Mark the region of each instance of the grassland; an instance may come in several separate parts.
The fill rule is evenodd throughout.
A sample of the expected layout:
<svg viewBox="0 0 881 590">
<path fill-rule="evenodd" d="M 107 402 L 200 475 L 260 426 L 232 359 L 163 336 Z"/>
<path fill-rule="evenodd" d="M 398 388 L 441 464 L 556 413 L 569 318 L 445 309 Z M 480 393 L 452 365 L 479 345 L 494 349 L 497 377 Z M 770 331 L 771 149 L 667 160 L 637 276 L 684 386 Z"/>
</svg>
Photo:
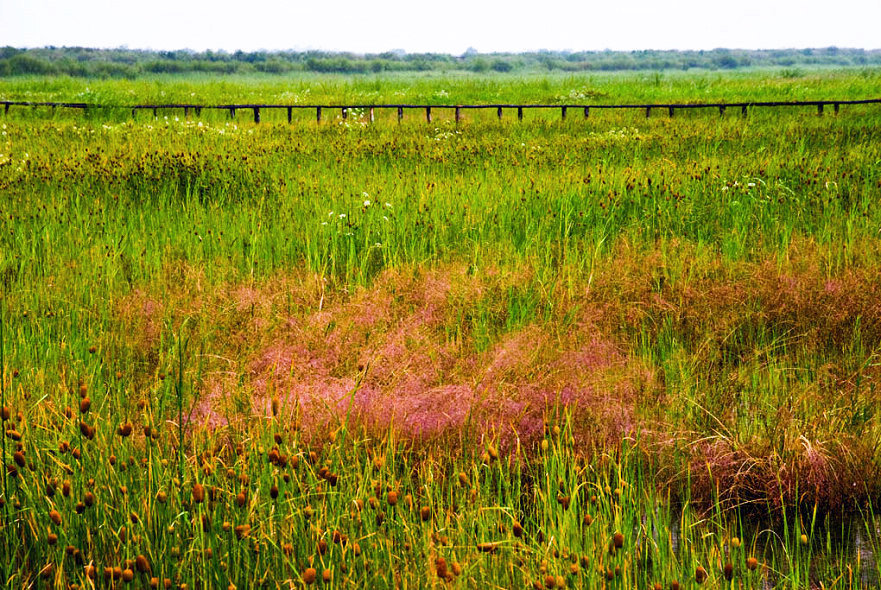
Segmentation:
<svg viewBox="0 0 881 590">
<path fill-rule="evenodd" d="M 212 113 L 186 121 L 180 112 L 130 120 L 127 110 L 84 115 L 14 108 L 0 124 L 0 304 L 3 428 L 2 565 L 7 587 L 298 587 L 310 585 L 382 587 L 675 587 L 740 588 L 854 588 L 878 583 L 876 507 L 881 496 L 879 397 L 881 326 L 881 109 L 854 105 L 831 117 L 795 109 L 738 114 L 678 113 L 674 119 L 608 112 L 585 119 L 529 113 L 523 122 L 470 113 L 458 126 L 443 112 L 429 125 L 419 118 L 368 124 L 361 112 L 315 125 L 312 112 L 290 124 L 266 115 L 261 125 Z M 13 100 L 80 100 L 118 105 L 139 102 L 588 102 L 837 99 L 879 97 L 881 73 L 863 70 L 789 77 L 763 74 L 505 78 L 449 77 L 174 79 L 105 82 L 61 79 L 0 80 L 0 97 Z"/>
</svg>

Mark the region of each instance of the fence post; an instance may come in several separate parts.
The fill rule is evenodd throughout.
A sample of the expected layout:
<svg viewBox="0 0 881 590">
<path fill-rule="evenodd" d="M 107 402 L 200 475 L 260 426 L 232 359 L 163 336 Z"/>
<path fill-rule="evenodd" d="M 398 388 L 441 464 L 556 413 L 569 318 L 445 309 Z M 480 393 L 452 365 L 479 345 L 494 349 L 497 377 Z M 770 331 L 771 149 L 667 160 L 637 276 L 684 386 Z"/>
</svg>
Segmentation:
<svg viewBox="0 0 881 590">
<path fill-rule="evenodd" d="M 724 115 L 726 108 L 726 107 L 721 105 L 718 107 L 720 116 Z"/>
<path fill-rule="evenodd" d="M 523 117 L 523 108 L 522 106 L 518 106 L 518 113 L 517 111 L 519 121 L 522 121 Z"/>
<path fill-rule="evenodd" d="M 567 107 L 565 106 L 564 105 L 561 109 L 561 119 L 564 120 L 566 119 L 567 111 Z"/>
<path fill-rule="evenodd" d="M 4 115 L 8 115 L 9 110 L 11 105 L 7 102 L 4 106 Z"/>
<path fill-rule="evenodd" d="M 260 108 L 258 107 L 253 107 L 254 123 L 260 123 Z"/>
<path fill-rule="evenodd" d="M 292 121 L 292 107 L 287 107 L 287 121 L 289 125 Z"/>
<path fill-rule="evenodd" d="M 157 108 L 153 108 L 152 110 L 154 119 L 158 117 L 158 112 Z"/>
<path fill-rule="evenodd" d="M 645 112 L 645 116 L 647 119 L 650 118 L 651 112 L 651 107 L 646 107 Z"/>
<path fill-rule="evenodd" d="M 460 121 L 461 115 L 459 106 L 456 106 L 455 111 L 455 121 L 457 125 Z"/>
<path fill-rule="evenodd" d="M 231 119 L 235 119 L 236 114 L 236 110 L 234 107 L 230 107 L 229 110 L 229 118 Z"/>
<path fill-rule="evenodd" d="M 824 107 L 823 103 L 819 103 L 817 106 L 817 114 L 818 116 L 822 116 L 824 111 Z"/>
<path fill-rule="evenodd" d="M 198 106 L 196 107 L 195 108 L 195 114 L 196 118 L 199 118 L 201 115 L 202 107 Z"/>
<path fill-rule="evenodd" d="M 747 107 L 746 105 L 742 105 L 741 108 L 741 115 L 744 117 L 748 116 L 747 115 Z"/>
<path fill-rule="evenodd" d="M 375 119 L 374 114 L 374 108 L 372 105 L 369 110 L 369 120 L 372 124 L 373 123 Z"/>
<path fill-rule="evenodd" d="M 347 119 L 348 113 L 348 109 L 344 107 L 341 110 L 341 115 L 344 120 Z"/>
<path fill-rule="evenodd" d="M 185 120 L 188 119 L 189 119 L 189 107 L 186 107 L 185 105 L 184 110 Z"/>
<path fill-rule="evenodd" d="M 399 106 L 397 108 L 397 120 L 399 124 L 400 124 L 403 118 L 403 107 Z"/>
<path fill-rule="evenodd" d="M 131 111 L 132 119 L 134 120 L 136 117 L 136 109 L 134 108 L 133 107 Z"/>
<path fill-rule="evenodd" d="M 834 111 L 835 115 L 838 115 L 840 106 L 840 104 L 836 102 L 835 104 L 834 102 Z"/>
<path fill-rule="evenodd" d="M 674 115 L 674 108 L 673 106 L 669 106 L 668 109 L 668 116 L 672 118 Z"/>
<path fill-rule="evenodd" d="M 584 118 L 589 118 L 590 111 L 590 107 L 586 107 L 588 106 L 584 107 L 583 112 Z"/>
<path fill-rule="evenodd" d="M 322 119 L 322 107 L 317 105 L 316 110 L 316 122 L 320 124 Z"/>
<path fill-rule="evenodd" d="M 497 107 L 497 116 L 500 121 L 502 118 L 503 111 L 502 107 Z"/>
<path fill-rule="evenodd" d="M 432 107 L 428 106 L 426 108 L 426 121 L 429 123 L 433 122 L 432 121 L 431 112 L 431 108 Z"/>
</svg>

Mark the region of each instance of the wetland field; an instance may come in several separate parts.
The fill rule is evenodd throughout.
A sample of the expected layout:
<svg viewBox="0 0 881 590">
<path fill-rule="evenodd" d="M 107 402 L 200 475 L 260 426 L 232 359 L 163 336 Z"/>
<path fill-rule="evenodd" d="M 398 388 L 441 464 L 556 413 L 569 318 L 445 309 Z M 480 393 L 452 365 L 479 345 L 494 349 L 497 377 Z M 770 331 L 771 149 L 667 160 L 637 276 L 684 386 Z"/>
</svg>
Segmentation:
<svg viewBox="0 0 881 590">
<path fill-rule="evenodd" d="M 0 116 L 0 369 L 3 470 L 0 494 L 0 577 L 7 588 L 664 588 L 871 588 L 879 586 L 881 531 L 881 105 L 843 105 L 838 113 L 807 108 L 659 112 L 625 111 L 558 112 L 467 111 L 457 124 L 450 109 L 434 109 L 431 124 L 416 110 L 398 124 L 395 112 L 327 109 L 319 125 L 314 110 L 265 112 L 259 125 L 245 112 L 130 111 L 126 105 L 157 103 L 399 104 L 586 104 L 860 99 L 881 97 L 881 69 L 648 74 L 164 76 L 119 81 L 40 77 L 0 78 L 0 100 L 85 102 L 119 107 L 82 111 L 14 106 Z"/>
</svg>

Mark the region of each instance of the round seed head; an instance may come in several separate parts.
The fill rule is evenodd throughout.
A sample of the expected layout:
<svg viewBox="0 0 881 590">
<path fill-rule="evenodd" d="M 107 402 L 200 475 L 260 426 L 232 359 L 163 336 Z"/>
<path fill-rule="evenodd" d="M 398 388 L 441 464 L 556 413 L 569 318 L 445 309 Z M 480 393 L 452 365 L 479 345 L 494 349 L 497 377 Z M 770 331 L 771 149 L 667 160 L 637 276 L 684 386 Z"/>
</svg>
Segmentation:
<svg viewBox="0 0 881 590">
<path fill-rule="evenodd" d="M 442 557 L 437 557 L 435 560 L 435 564 L 437 576 L 442 579 L 446 578 L 448 573 L 446 560 Z"/>
<path fill-rule="evenodd" d="M 523 536 L 523 529 L 522 525 L 519 521 L 515 521 L 512 527 L 512 531 L 515 537 L 520 538 Z"/>
<path fill-rule="evenodd" d="M 707 577 L 707 572 L 702 566 L 698 566 L 695 571 L 695 580 L 698 584 L 702 584 L 706 581 Z"/>
<path fill-rule="evenodd" d="M 619 549 L 623 547 L 624 541 L 624 535 L 620 532 L 616 532 L 613 537 L 613 542 L 615 549 Z"/>
<path fill-rule="evenodd" d="M 748 557 L 746 560 L 746 565 L 748 570 L 753 571 L 757 569 L 758 567 L 758 562 L 756 558 L 752 557 Z"/>
<path fill-rule="evenodd" d="M 317 571 L 313 568 L 310 567 L 305 570 L 302 575 L 303 582 L 308 585 L 312 584 L 316 581 L 317 577 Z"/>
<path fill-rule="evenodd" d="M 135 560 L 136 566 L 137 571 L 143 573 L 150 573 L 151 569 L 149 562 L 144 555 L 138 555 Z"/>
<path fill-rule="evenodd" d="M 56 526 L 60 526 L 62 521 L 60 513 L 57 510 L 53 509 L 49 513 L 49 518 Z"/>
<path fill-rule="evenodd" d="M 733 577 L 733 564 L 729 562 L 724 565 L 723 570 L 723 574 L 726 580 L 730 581 Z"/>
</svg>

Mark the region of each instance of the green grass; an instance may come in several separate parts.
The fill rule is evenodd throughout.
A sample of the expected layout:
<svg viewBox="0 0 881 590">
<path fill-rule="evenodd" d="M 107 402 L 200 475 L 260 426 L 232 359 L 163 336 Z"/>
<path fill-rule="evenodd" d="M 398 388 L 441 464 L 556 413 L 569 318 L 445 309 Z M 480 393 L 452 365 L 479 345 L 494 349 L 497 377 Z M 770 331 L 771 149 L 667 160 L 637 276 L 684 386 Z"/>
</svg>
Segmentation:
<svg viewBox="0 0 881 590">
<path fill-rule="evenodd" d="M 442 557 L 456 587 L 518 587 L 562 581 L 570 587 L 694 587 L 698 565 L 709 574 L 703 587 L 862 587 L 877 583 L 877 567 L 852 548 L 879 546 L 874 508 L 881 497 L 879 390 L 881 216 L 874 204 L 881 185 L 881 110 L 872 105 L 844 107 L 837 116 L 796 109 L 719 114 L 698 112 L 646 119 L 641 112 L 605 112 L 559 121 L 559 113 L 527 113 L 525 121 L 469 112 L 459 126 L 443 111 L 430 126 L 414 114 L 398 126 L 391 112 L 369 125 L 358 112 L 317 125 L 309 112 L 288 125 L 283 113 L 265 114 L 261 125 L 212 112 L 186 122 L 181 114 L 71 113 L 13 108 L 0 125 L 0 367 L 4 408 L 3 572 L 8 587 L 88 587 L 88 564 L 104 588 L 104 571 L 144 555 L 152 573 L 134 571 L 136 587 L 156 577 L 192 587 L 299 587 L 307 568 L 330 569 L 333 586 L 418 587 L 441 584 Z M 159 78 L 150 81 L 0 80 L 0 98 L 16 100 L 85 100 L 109 104 L 144 102 L 564 102 L 688 101 L 865 98 L 879 95 L 877 71 L 814 71 L 796 79 L 772 73 L 580 77 L 435 77 Z M 210 490 L 201 504 L 192 498 L 196 481 Z M 623 547 L 608 551 L 615 532 L 623 533 Z M 268 460 L 274 447 L 288 461 Z"/>
</svg>

